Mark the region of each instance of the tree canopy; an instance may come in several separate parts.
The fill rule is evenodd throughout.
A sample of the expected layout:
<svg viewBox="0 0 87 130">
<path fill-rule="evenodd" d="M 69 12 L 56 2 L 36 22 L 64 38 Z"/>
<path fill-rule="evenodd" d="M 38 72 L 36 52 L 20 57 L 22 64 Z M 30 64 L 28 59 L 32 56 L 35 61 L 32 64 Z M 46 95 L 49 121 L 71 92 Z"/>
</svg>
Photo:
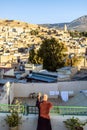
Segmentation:
<svg viewBox="0 0 87 130">
<path fill-rule="evenodd" d="M 35 57 L 36 56 L 35 49 L 34 48 L 30 50 L 29 55 L 29 62 L 33 64 L 37 63 L 36 62 Z"/>
<path fill-rule="evenodd" d="M 56 69 L 57 69 L 64 66 L 64 52 L 65 48 L 66 48 L 64 44 L 59 42 L 59 41 L 53 38 L 49 39 L 47 39 L 43 40 L 43 41 L 40 48 L 38 52 L 38 57 L 40 57 L 42 61 L 43 65 L 43 68 L 48 70 L 51 71 L 56 71 Z"/>
</svg>

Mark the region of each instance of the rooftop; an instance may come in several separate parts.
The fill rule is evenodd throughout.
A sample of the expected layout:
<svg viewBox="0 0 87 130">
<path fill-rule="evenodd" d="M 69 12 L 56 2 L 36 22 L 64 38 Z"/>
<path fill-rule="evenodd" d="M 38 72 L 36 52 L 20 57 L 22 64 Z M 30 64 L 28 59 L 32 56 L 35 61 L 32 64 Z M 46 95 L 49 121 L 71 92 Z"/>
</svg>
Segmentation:
<svg viewBox="0 0 87 130">
<path fill-rule="evenodd" d="M 84 93 L 80 92 L 79 91 L 76 95 L 69 97 L 69 100 L 65 102 L 62 100 L 61 96 L 58 96 L 58 98 L 50 98 L 48 99 L 51 103 L 52 101 L 53 106 L 87 106 L 87 97 Z M 36 98 L 32 98 L 26 97 L 27 98 L 23 97 L 18 97 L 14 98 L 13 104 L 15 104 L 16 99 L 17 99 L 23 103 L 24 104 L 25 103 L 29 105 L 30 106 L 35 106 L 36 104 Z"/>
</svg>

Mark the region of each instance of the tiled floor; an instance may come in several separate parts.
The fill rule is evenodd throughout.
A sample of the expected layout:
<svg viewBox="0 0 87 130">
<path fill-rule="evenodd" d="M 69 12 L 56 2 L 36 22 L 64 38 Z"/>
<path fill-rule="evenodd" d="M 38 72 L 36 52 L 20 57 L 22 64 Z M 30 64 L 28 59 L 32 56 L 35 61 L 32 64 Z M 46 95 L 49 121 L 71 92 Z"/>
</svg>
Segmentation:
<svg viewBox="0 0 87 130">
<path fill-rule="evenodd" d="M 74 97 L 69 97 L 69 100 L 66 102 L 62 101 L 61 97 L 56 98 L 52 98 L 48 99 L 51 103 L 52 101 L 53 106 L 87 106 L 87 95 L 86 97 L 83 93 L 79 93 L 73 96 Z M 36 98 L 32 99 L 33 98 L 26 98 L 22 97 L 24 98 L 15 98 L 13 102 L 14 104 L 15 102 L 15 100 L 18 99 L 20 103 L 21 100 L 22 104 L 26 104 L 25 103 L 31 106 L 35 106 L 36 104 Z"/>
</svg>

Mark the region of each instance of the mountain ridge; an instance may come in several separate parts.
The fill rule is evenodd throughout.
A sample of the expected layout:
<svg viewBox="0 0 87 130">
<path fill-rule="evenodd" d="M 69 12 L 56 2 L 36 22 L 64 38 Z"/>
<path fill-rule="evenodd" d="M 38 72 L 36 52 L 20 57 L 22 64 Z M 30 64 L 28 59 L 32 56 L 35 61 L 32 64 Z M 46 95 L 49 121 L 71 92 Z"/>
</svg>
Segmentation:
<svg viewBox="0 0 87 130">
<path fill-rule="evenodd" d="M 20 27 L 23 26 L 27 28 L 28 27 L 32 27 L 30 28 L 40 26 L 45 27 L 59 29 L 59 30 L 64 29 L 64 25 L 66 24 L 68 30 L 76 30 L 82 32 L 87 32 L 87 15 L 83 15 L 85 16 L 82 16 L 78 18 L 73 20 L 74 21 L 68 22 L 59 23 L 49 24 L 51 23 L 47 24 L 33 24 L 21 21 L 17 20 L 9 20 L 3 19 L 5 20 L 1 19 L 0 20 L 0 26 L 13 26 L 14 28 L 15 25 L 19 27 L 20 25 Z"/>
<path fill-rule="evenodd" d="M 82 32 L 87 31 L 87 15 L 83 15 L 85 16 L 82 16 L 70 22 L 59 23 L 49 24 L 40 24 L 40 25 L 45 27 L 59 29 L 63 29 L 65 24 L 67 25 L 68 30 L 73 30 L 82 31 L 80 32 L 84 31 Z"/>
</svg>

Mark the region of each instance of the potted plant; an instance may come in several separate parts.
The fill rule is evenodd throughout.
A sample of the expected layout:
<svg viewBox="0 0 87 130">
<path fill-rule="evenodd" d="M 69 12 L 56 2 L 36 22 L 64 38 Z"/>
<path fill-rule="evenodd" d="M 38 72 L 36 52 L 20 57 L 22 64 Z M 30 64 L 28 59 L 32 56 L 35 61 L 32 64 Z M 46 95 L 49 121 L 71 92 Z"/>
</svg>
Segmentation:
<svg viewBox="0 0 87 130">
<path fill-rule="evenodd" d="M 23 118 L 18 114 L 21 112 L 20 105 L 23 103 L 17 99 L 15 101 L 16 109 L 14 106 L 11 110 L 10 108 L 10 114 L 7 115 L 5 119 L 5 120 L 8 125 L 10 129 L 11 130 L 18 130 L 18 126 L 21 122 L 21 118 Z"/>
<path fill-rule="evenodd" d="M 10 114 L 6 116 L 5 120 L 8 125 L 10 129 L 11 130 L 18 130 L 18 126 L 21 122 L 21 116 L 19 116 L 19 114 L 16 110 L 12 110 Z"/>
<path fill-rule="evenodd" d="M 65 121 L 64 122 L 65 125 L 68 130 L 83 130 L 83 125 L 84 127 L 87 123 L 87 121 L 83 122 L 80 121 L 79 118 L 75 118 L 73 117 L 69 119 L 68 119 Z"/>
</svg>

